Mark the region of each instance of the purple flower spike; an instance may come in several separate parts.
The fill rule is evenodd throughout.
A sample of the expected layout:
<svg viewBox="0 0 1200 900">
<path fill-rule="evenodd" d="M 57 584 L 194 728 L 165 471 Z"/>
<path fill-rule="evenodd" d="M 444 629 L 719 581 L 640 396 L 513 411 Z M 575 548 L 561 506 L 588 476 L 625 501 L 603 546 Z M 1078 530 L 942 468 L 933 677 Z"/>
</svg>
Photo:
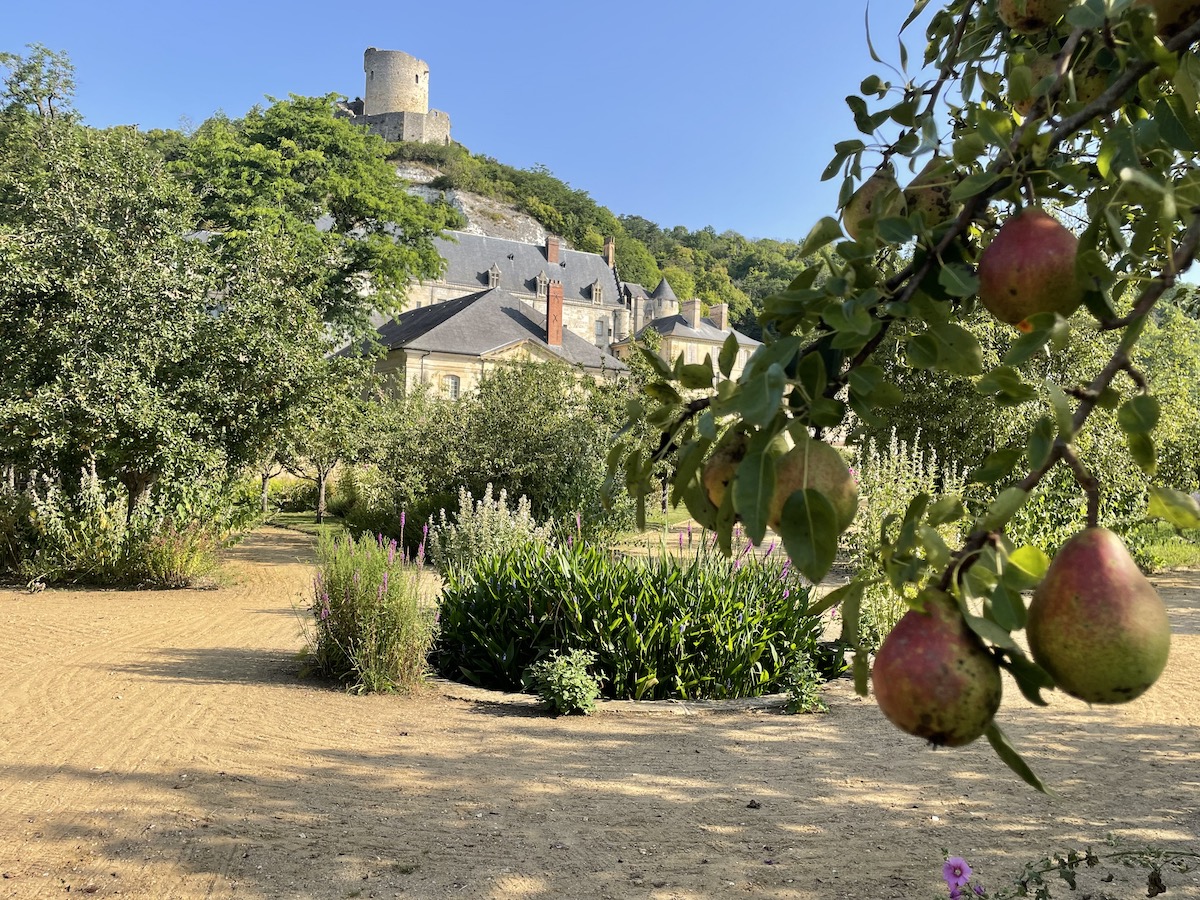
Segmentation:
<svg viewBox="0 0 1200 900">
<path fill-rule="evenodd" d="M 973 890 L 977 896 L 981 897 L 985 896 L 985 891 L 982 885 L 978 883 L 973 885 Z"/>
<path fill-rule="evenodd" d="M 943 867 L 943 877 L 952 892 L 960 889 L 968 883 L 973 870 L 962 857 L 949 857 Z"/>
</svg>

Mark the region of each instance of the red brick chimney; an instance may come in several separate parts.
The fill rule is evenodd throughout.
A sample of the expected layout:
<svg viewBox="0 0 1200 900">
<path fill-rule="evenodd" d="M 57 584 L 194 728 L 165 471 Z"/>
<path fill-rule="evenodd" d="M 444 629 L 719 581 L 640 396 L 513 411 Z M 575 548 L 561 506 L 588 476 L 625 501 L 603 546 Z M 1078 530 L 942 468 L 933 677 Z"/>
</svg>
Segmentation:
<svg viewBox="0 0 1200 900">
<path fill-rule="evenodd" d="M 604 241 L 603 257 L 608 267 L 615 268 L 615 238 L 612 236 L 607 236 Z"/>
<path fill-rule="evenodd" d="M 559 238 L 548 235 L 546 239 L 545 252 L 547 262 L 551 264 L 555 264 L 559 262 Z"/>
<path fill-rule="evenodd" d="M 548 290 L 546 336 L 546 343 L 552 346 L 561 346 L 563 342 L 563 285 L 561 281 L 551 280 L 548 285 Z"/>
</svg>

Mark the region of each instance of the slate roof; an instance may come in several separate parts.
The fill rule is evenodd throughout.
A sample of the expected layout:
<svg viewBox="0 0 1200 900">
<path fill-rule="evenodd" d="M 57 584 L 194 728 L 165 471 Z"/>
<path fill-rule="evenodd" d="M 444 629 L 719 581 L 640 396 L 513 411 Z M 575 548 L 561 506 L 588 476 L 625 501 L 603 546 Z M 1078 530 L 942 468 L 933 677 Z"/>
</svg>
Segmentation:
<svg viewBox="0 0 1200 900">
<path fill-rule="evenodd" d="M 678 337 L 682 339 L 699 340 L 717 343 L 723 343 L 731 332 L 737 336 L 739 345 L 746 347 L 758 347 L 760 342 L 734 329 L 724 330 L 718 329 L 709 318 L 701 318 L 696 327 L 692 328 L 683 314 L 654 319 L 639 331 L 639 335 L 647 329 L 652 329 L 664 336 Z"/>
<path fill-rule="evenodd" d="M 458 232 L 448 232 L 455 240 L 438 238 L 433 241 L 439 253 L 448 263 L 442 278 L 444 282 L 477 291 L 489 287 L 488 272 L 494 264 L 501 272 L 499 288 L 516 294 L 535 294 L 538 274 L 545 273 L 547 279 L 562 281 L 564 301 L 593 303 L 591 287 L 598 280 L 602 287 L 603 307 L 617 307 L 623 305 L 616 276 L 601 255 L 568 249 L 560 244 L 558 263 L 548 263 L 544 244 L 532 244 L 501 238 Z"/>
<path fill-rule="evenodd" d="M 648 299 L 650 296 L 645 287 L 638 283 L 630 282 L 621 282 L 621 289 L 630 297 L 637 300 Z"/>
<path fill-rule="evenodd" d="M 492 288 L 452 300 L 408 311 L 378 328 L 379 339 L 389 350 L 400 349 L 480 356 L 525 341 L 532 342 L 558 356 L 570 365 L 580 365 L 590 370 L 627 371 L 627 366 L 617 358 L 564 328 L 562 347 L 553 347 L 546 343 L 546 317 L 504 290 Z"/>
<path fill-rule="evenodd" d="M 666 300 L 678 302 L 678 299 L 672 289 L 668 282 L 664 277 L 652 293 L 651 299 Z"/>
</svg>

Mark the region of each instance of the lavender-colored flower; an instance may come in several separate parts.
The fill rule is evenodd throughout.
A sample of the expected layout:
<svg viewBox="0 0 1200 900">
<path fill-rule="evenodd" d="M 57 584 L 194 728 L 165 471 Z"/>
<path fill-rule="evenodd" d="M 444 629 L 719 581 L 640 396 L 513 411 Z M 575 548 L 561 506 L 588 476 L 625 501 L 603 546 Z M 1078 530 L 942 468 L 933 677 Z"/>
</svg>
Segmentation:
<svg viewBox="0 0 1200 900">
<path fill-rule="evenodd" d="M 395 556 L 398 548 L 397 541 L 393 539 L 388 545 L 388 565 L 391 566 L 394 562 Z"/>
<path fill-rule="evenodd" d="M 943 865 L 943 877 L 952 892 L 965 886 L 968 882 L 972 873 L 971 866 L 961 857 L 949 857 Z"/>
<path fill-rule="evenodd" d="M 406 516 L 406 511 L 402 511 L 400 518 L 400 523 L 399 536 L 402 541 L 405 530 Z"/>
<path fill-rule="evenodd" d="M 976 883 L 971 886 L 976 895 L 981 897 L 985 896 L 985 890 L 981 884 Z"/>
<path fill-rule="evenodd" d="M 949 894 L 950 900 L 961 900 L 962 896 L 962 892 L 960 888 L 955 887 L 951 887 Z"/>
</svg>

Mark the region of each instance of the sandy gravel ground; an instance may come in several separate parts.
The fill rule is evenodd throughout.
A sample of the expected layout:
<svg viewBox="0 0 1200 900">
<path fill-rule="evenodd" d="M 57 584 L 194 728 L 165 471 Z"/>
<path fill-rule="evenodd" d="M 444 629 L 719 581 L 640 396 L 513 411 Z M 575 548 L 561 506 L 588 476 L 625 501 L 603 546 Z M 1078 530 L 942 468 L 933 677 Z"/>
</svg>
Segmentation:
<svg viewBox="0 0 1200 900">
<path fill-rule="evenodd" d="M 657 898 L 932 898 L 946 895 L 939 878 L 943 847 L 968 858 L 986 883 L 998 888 L 1025 863 L 1061 846 L 1200 846 L 1200 573 L 1177 573 L 1158 579 L 1176 626 L 1171 662 L 1161 682 L 1143 698 L 1122 708 L 1101 709 L 1058 696 L 1048 710 L 1034 710 L 1008 689 L 1001 723 L 1058 795 L 1042 797 L 1019 782 L 982 746 L 936 752 L 901 734 L 842 680 L 826 689 L 829 715 L 785 716 L 772 709 L 705 709 L 676 704 L 612 704 L 596 717 L 548 718 L 528 700 L 438 683 L 417 698 L 355 697 L 299 678 L 295 654 L 303 644 L 296 612 L 311 576 L 311 544 L 298 534 L 264 528 L 231 551 L 218 590 L 178 592 L 0 591 L 0 621 L 7 636 L 0 667 L 0 897 L 54 897 L 68 894 L 143 897 Z M 1077 898 L 1145 897 L 1144 875 L 1120 872 L 1112 883 L 1082 882 Z M 1200 872 L 1167 875 L 1168 898 L 1200 897 Z"/>
</svg>

